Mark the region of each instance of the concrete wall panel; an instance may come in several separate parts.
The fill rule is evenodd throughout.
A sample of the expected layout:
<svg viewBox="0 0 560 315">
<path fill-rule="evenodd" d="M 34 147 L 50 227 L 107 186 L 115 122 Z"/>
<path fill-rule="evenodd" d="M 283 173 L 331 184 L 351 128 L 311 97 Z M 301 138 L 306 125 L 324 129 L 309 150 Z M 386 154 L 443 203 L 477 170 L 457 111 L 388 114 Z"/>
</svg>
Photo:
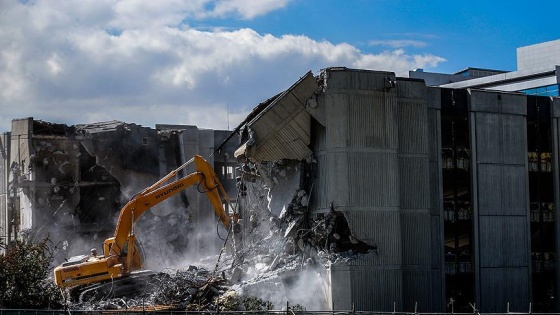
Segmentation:
<svg viewBox="0 0 560 315">
<path fill-rule="evenodd" d="M 376 270 L 374 269 L 352 268 L 351 279 L 352 285 L 351 289 L 355 310 L 359 311 L 364 310 L 372 310 L 389 312 L 393 310 L 395 302 L 397 311 L 404 311 L 402 300 L 402 271 L 393 269 L 388 269 Z"/>
<path fill-rule="evenodd" d="M 519 115 L 526 116 L 527 114 L 527 99 L 525 95 L 516 94 L 512 94 L 503 93 L 501 96 L 501 112 L 505 114 Z"/>
<path fill-rule="evenodd" d="M 501 133 L 501 116 L 498 114 L 476 113 L 476 139 L 478 154 L 477 152 L 478 163 L 502 163 L 502 153 Z"/>
<path fill-rule="evenodd" d="M 528 312 L 530 300 L 529 288 L 530 284 L 529 271 L 527 267 L 519 267 L 517 268 L 481 268 L 480 273 L 484 282 L 481 288 L 481 300 L 477 305 L 478 309 L 483 312 L 496 312 L 505 313 L 507 310 L 507 305 L 509 302 L 509 312 Z"/>
<path fill-rule="evenodd" d="M 431 254 L 432 256 L 430 262 L 433 269 L 439 269 L 441 273 L 443 268 L 444 258 L 444 248 L 443 243 L 444 243 L 442 219 L 439 215 L 430 215 L 431 230 L 430 228 L 431 236 L 431 247 L 432 245 Z"/>
<path fill-rule="evenodd" d="M 525 165 L 527 158 L 526 130 L 525 116 L 507 115 L 502 115 L 502 139 L 503 163 L 508 164 L 514 164 Z"/>
<path fill-rule="evenodd" d="M 427 109 L 425 104 L 418 99 L 419 103 L 407 102 L 399 101 L 397 107 L 398 114 L 399 146 L 399 153 L 415 153 L 428 154 L 428 136 Z"/>
<path fill-rule="evenodd" d="M 432 273 L 431 272 L 433 286 L 432 287 L 431 296 L 432 300 L 433 312 L 444 312 L 446 308 L 447 301 L 446 300 L 445 287 L 444 282 L 445 284 L 445 275 L 443 269 L 434 269 Z"/>
<path fill-rule="evenodd" d="M 399 180 L 400 186 L 400 205 L 402 209 L 430 209 L 430 200 L 429 163 L 427 156 L 424 158 L 416 158 L 412 157 L 406 158 L 399 157 L 399 166 L 400 176 Z"/>
<path fill-rule="evenodd" d="M 411 79 L 399 78 L 397 87 L 396 85 L 397 97 L 402 99 L 406 98 L 411 99 L 416 99 L 426 101 L 427 97 L 427 89 L 425 84 L 423 80 L 415 79 Z"/>
<path fill-rule="evenodd" d="M 441 132 L 440 111 L 438 110 L 428 109 L 427 113 L 428 141 L 428 152 L 430 161 L 436 161 L 440 159 L 441 151 Z"/>
<path fill-rule="evenodd" d="M 528 179 L 525 165 L 504 165 L 502 168 L 502 179 L 501 188 L 503 200 L 502 201 L 502 213 L 506 215 L 516 215 L 527 216 L 528 197 L 527 186 Z M 486 198 L 490 198 L 492 197 L 487 195 Z"/>
<path fill-rule="evenodd" d="M 395 79 L 394 73 L 390 72 L 363 70 L 358 70 L 346 71 L 346 69 L 333 69 L 327 71 L 328 79 L 327 88 L 329 92 L 336 90 L 351 90 L 384 91 L 387 84 L 387 78 Z"/>
<path fill-rule="evenodd" d="M 348 189 L 349 197 L 349 205 L 367 207 L 395 207 L 399 205 L 399 197 L 398 162 L 395 154 L 387 153 L 375 153 L 353 152 L 348 154 L 348 178 L 344 179 L 337 176 L 333 176 L 333 180 L 340 181 L 348 180 L 352 182 L 352 189 Z M 330 164 L 336 169 L 344 168 L 344 165 L 338 164 Z"/>
<path fill-rule="evenodd" d="M 329 205 L 333 201 L 335 206 L 346 206 L 355 204 L 350 195 L 351 192 L 354 193 L 356 189 L 360 187 L 364 188 L 364 178 L 370 178 L 373 174 L 365 170 L 358 178 L 355 171 L 353 171 L 351 163 L 347 152 L 335 152 L 328 155 L 326 160 L 328 170 L 330 170 L 327 174 L 327 193 L 326 197 Z M 365 163 L 362 166 L 367 167 Z M 352 185 L 350 185 L 350 181 L 352 181 Z"/>
<path fill-rule="evenodd" d="M 437 215 L 441 215 L 443 207 L 442 204 L 442 195 L 440 187 L 441 183 L 441 168 L 439 163 L 434 161 L 429 163 L 429 181 L 430 185 L 429 189 L 430 197 L 430 210 L 432 214 Z"/>
<path fill-rule="evenodd" d="M 12 129 L 10 149 L 10 161 L 16 164 L 10 165 L 10 168 L 15 167 L 19 168 L 20 174 L 25 174 L 30 163 L 29 158 L 33 149 L 31 135 L 33 131 L 33 119 L 31 118 L 12 120 Z M 19 199 L 19 203 L 16 202 L 16 212 L 20 210 L 19 224 L 19 231 L 35 228 L 34 224 L 35 214 L 33 211 L 33 204 L 30 198 L 34 198 L 34 191 L 29 188 L 31 187 L 22 185 L 17 188 L 17 198 Z M 9 176 L 8 181 L 14 181 L 13 172 L 9 172 Z"/>
<path fill-rule="evenodd" d="M 380 92 L 375 94 L 356 94 L 348 97 L 349 101 L 348 113 L 349 146 L 353 148 L 382 148 L 395 147 L 388 144 L 395 142 L 397 130 L 392 111 L 388 107 L 385 103 L 385 99 Z"/>
<path fill-rule="evenodd" d="M 488 312 L 506 311 L 507 303 L 510 302 L 510 311 L 528 311 L 530 280 L 530 247 L 528 217 L 528 177 L 526 167 L 527 160 L 526 123 L 526 97 L 518 95 L 509 95 L 496 92 L 470 91 L 469 109 L 473 111 L 471 123 L 472 138 L 474 171 L 475 203 L 477 207 L 474 213 L 479 215 L 474 224 L 476 268 L 476 294 L 480 311 Z"/>
<path fill-rule="evenodd" d="M 478 153 L 478 159 L 479 163 L 495 163 L 518 164 L 525 164 L 526 156 L 526 136 L 525 117 L 521 116 L 483 113 L 476 113 L 476 122 Z"/>
<path fill-rule="evenodd" d="M 516 115 L 526 115 L 526 97 L 522 95 L 507 94 L 499 92 L 495 92 L 471 90 L 470 93 L 470 102 L 469 109 L 472 111 L 494 113 L 500 113 Z"/>
<path fill-rule="evenodd" d="M 331 285 L 327 294 L 330 306 L 332 310 L 346 310 L 351 309 L 353 305 L 352 286 L 353 286 L 352 279 L 352 274 L 349 266 L 341 264 L 342 265 L 331 265 L 328 270 L 328 274 Z"/>
<path fill-rule="evenodd" d="M 428 108 L 427 114 L 428 134 L 428 150 L 430 163 L 429 166 L 430 200 L 430 208 L 433 214 L 439 215 L 442 210 L 441 173 L 441 118 L 439 110 Z M 434 93 L 432 89 L 428 89 L 428 95 L 430 98 L 432 94 L 437 94 L 437 100 L 441 100 L 441 92 L 437 89 L 438 93 Z"/>
<path fill-rule="evenodd" d="M 481 268 L 486 267 L 527 267 L 529 263 L 528 232 L 527 220 L 526 216 L 481 216 L 479 219 L 480 233 L 480 262 Z"/>
<path fill-rule="evenodd" d="M 31 134 L 33 131 L 33 118 L 24 118 L 20 119 L 16 119 L 12 120 L 12 127 L 11 132 L 12 136 L 25 135 Z"/>
<path fill-rule="evenodd" d="M 478 187 L 479 209 L 480 215 L 527 215 L 527 193 L 526 189 L 527 177 L 526 170 L 524 165 L 506 165 L 484 164 L 478 164 Z"/>
<path fill-rule="evenodd" d="M 438 305 L 440 307 L 441 303 L 434 303 L 434 292 L 440 292 L 441 283 L 433 283 L 434 275 L 438 272 L 428 269 L 405 269 L 403 272 L 403 311 L 410 312 L 418 311 L 419 312 L 432 312 L 437 309 Z"/>
<path fill-rule="evenodd" d="M 427 107 L 430 109 L 440 110 L 441 108 L 441 89 L 439 88 L 431 87 L 427 87 Z"/>
<path fill-rule="evenodd" d="M 325 105 L 327 108 L 326 145 L 326 149 L 337 148 L 344 148 L 348 146 L 348 122 L 349 108 L 348 95 L 344 94 L 329 94 L 325 96 Z"/>
<path fill-rule="evenodd" d="M 432 249 L 431 220 L 430 214 L 426 211 L 425 213 L 401 212 L 401 218 L 403 258 L 402 265 L 412 265 L 419 266 L 423 268 L 431 268 Z M 435 243 L 433 247 L 438 247 Z"/>
</svg>

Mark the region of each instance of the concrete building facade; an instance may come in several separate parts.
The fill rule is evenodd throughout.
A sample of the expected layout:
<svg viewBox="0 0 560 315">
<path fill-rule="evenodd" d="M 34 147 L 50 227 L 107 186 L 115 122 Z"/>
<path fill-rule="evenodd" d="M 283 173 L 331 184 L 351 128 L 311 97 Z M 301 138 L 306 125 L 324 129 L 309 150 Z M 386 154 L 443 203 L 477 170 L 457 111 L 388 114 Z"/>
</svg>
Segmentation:
<svg viewBox="0 0 560 315">
<path fill-rule="evenodd" d="M 517 71 L 508 71 L 474 68 L 468 68 L 452 74 L 432 73 L 420 70 L 414 71 L 410 71 L 402 76 L 413 78 L 423 79 L 428 86 L 436 86 L 448 88 L 467 88 L 514 92 L 519 92 L 527 95 L 548 96 L 559 96 L 560 72 L 557 70 L 560 65 L 560 39 L 517 48 Z"/>
<path fill-rule="evenodd" d="M 352 259 L 332 262 L 328 271 L 329 303 L 333 310 L 417 311 L 421 312 L 472 311 L 472 305 L 484 312 L 527 311 L 550 311 L 556 309 L 558 274 L 556 260 L 559 239 L 555 211 L 560 195 L 557 191 L 558 120 L 559 99 L 495 91 L 427 87 L 423 80 L 396 77 L 394 73 L 328 67 L 316 77 L 308 73 L 287 90 L 256 107 L 253 113 L 237 129 L 241 134 L 242 144 L 235 155 L 242 160 L 261 166 L 277 160 L 298 160 L 311 165 L 312 172 L 303 172 L 299 188 L 310 195 L 307 224 L 300 224 L 299 231 L 334 216 L 344 218 L 344 229 L 328 228 L 320 238 L 302 236 L 298 242 L 319 251 L 350 255 Z M 274 199 L 275 188 L 269 191 L 269 198 Z M 360 241 L 369 246 L 359 248 Z"/>
<path fill-rule="evenodd" d="M 155 129 L 117 121 L 70 126 L 26 118 L 12 120 L 12 131 L 1 134 L 0 140 L 1 155 L 0 166 L 1 190 L 0 197 L 0 239 L 5 245 L 19 238 L 42 238 L 48 234 L 54 245 L 64 249 L 65 254 L 56 258 L 61 260 L 73 255 L 87 253 L 90 248 L 99 246 L 104 239 L 112 235 L 120 209 L 130 198 L 197 154 L 204 155 L 215 168 L 228 192 L 235 196 L 235 180 L 231 174 L 236 163 L 233 154 L 234 146 L 225 147 L 222 153 L 212 154 L 215 146 L 230 134 L 226 131 L 201 130 L 194 126 L 157 125 Z M 204 248 L 210 251 L 221 248 L 221 244 L 215 240 L 188 240 L 187 235 L 189 230 L 205 227 L 201 222 L 214 221 L 213 210 L 207 200 L 193 189 L 186 189 L 179 198 L 173 198 L 157 206 L 140 218 L 138 225 L 139 237 L 146 247 L 155 247 L 163 255 L 190 247 L 192 251 Z M 191 173 L 195 168 L 188 168 L 186 172 Z"/>
<path fill-rule="evenodd" d="M 560 39 L 517 48 L 517 67 L 518 71 L 537 69 L 543 69 L 547 68 L 551 65 L 556 65 L 560 64 Z"/>
</svg>

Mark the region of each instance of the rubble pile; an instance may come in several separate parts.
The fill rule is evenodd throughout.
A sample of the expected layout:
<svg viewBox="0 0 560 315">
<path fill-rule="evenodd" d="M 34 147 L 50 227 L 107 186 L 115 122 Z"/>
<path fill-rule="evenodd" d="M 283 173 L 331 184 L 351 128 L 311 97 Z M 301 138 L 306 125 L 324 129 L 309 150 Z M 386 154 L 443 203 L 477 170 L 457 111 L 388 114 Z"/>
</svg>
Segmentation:
<svg viewBox="0 0 560 315">
<path fill-rule="evenodd" d="M 215 298 L 225 293 L 228 289 L 228 283 L 224 276 L 215 277 L 205 269 L 192 266 L 185 270 L 178 270 L 174 275 L 166 274 L 162 274 L 152 282 L 154 289 L 149 295 L 149 299 L 152 304 L 161 305 L 179 305 L 179 308 L 184 309 L 197 310 L 212 309 Z"/>
<path fill-rule="evenodd" d="M 314 257 L 320 252 L 326 252 L 334 254 L 364 254 L 376 249 L 376 246 L 368 244 L 360 240 L 353 234 L 343 213 L 335 210 L 335 204 L 331 203 L 330 211 L 326 213 L 319 213 L 312 217 L 309 212 L 309 204 L 313 186 L 314 173 L 317 161 L 311 156 L 304 161 L 281 160 L 267 163 L 256 163 L 246 160 L 241 169 L 243 173 L 239 185 L 245 197 L 248 211 L 250 215 L 251 228 L 250 235 L 263 230 L 270 231 L 270 235 L 259 235 L 258 240 L 265 240 L 273 235 L 278 240 L 282 242 L 287 253 L 299 252 L 308 257 Z M 276 236 L 280 231 L 283 237 Z M 271 252 L 269 245 L 266 250 Z M 266 196 L 267 203 L 263 204 Z"/>
<path fill-rule="evenodd" d="M 196 310 L 212 309 L 215 298 L 224 293 L 228 290 L 227 281 L 222 277 L 214 277 L 205 269 L 191 266 L 185 270 L 178 270 L 173 273 L 160 273 L 138 281 L 143 283 L 138 283 L 137 287 L 142 287 L 143 291 L 132 290 L 127 294 L 122 293 L 116 298 L 110 291 L 104 295 L 98 295 L 86 301 L 79 301 L 75 302 L 69 301 L 71 309 L 91 310 L 108 309 L 128 309 L 142 307 L 145 309 L 178 309 L 183 310 L 187 309 Z"/>
<path fill-rule="evenodd" d="M 268 310 L 273 309 L 274 305 L 268 301 L 252 296 L 241 296 L 235 291 L 231 289 L 229 281 L 225 279 L 225 272 L 216 277 L 206 269 L 194 266 L 190 266 L 184 270 L 178 270 L 173 273 L 162 273 L 150 278 L 143 292 L 111 298 L 105 297 L 100 297 L 81 302 L 69 302 L 68 308 L 72 310 L 102 310 L 157 311 L 167 310 L 188 311 L 233 311 L 256 310 Z"/>
</svg>

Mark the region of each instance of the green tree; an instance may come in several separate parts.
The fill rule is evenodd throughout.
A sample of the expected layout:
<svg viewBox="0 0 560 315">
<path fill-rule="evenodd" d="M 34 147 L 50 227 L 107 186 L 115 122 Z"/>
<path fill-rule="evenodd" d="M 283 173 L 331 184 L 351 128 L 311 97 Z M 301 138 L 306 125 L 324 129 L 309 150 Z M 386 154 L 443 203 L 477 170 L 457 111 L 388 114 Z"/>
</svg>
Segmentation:
<svg viewBox="0 0 560 315">
<path fill-rule="evenodd" d="M 39 309 L 60 308 L 62 305 L 62 297 L 61 293 L 52 280 L 48 278 L 49 272 L 49 267 L 53 258 L 53 250 L 48 247 L 49 242 L 48 238 L 38 243 L 28 243 L 21 241 L 16 241 L 6 246 L 6 253 L 0 256 L 0 307 L 5 308 L 18 308 Z"/>
</svg>

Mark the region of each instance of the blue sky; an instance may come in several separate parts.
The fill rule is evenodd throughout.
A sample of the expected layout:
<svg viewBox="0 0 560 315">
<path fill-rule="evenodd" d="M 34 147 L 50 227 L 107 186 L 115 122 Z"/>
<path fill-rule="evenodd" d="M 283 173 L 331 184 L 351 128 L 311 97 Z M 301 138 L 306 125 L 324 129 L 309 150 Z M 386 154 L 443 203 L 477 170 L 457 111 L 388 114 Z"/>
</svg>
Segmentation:
<svg viewBox="0 0 560 315">
<path fill-rule="evenodd" d="M 553 16 L 560 8 L 560 1 L 540 1 L 520 3 L 497 1 L 469 1 L 361 0 L 342 1 L 332 0 L 303 0 L 294 2 L 284 9 L 250 21 L 227 21 L 229 26 L 240 27 L 250 27 L 262 33 L 269 33 L 279 36 L 286 33 L 306 35 L 317 40 L 324 39 L 334 43 L 346 42 L 365 52 L 375 53 L 385 49 L 403 48 L 410 53 L 428 52 L 448 60 L 429 70 L 444 72 L 455 72 L 468 66 L 493 68 L 507 70 L 516 70 L 516 48 L 541 42 L 560 39 L 560 27 Z M 398 44 L 399 40 L 405 46 L 391 46 L 382 44 Z"/>
<path fill-rule="evenodd" d="M 319 72 L 322 68 L 333 66 L 389 71 L 400 73 L 417 68 L 435 72 L 453 73 L 469 66 L 505 70 L 516 70 L 516 48 L 560 38 L 555 15 L 560 7 L 556 1 L 521 3 L 495 1 L 303 0 L 179 0 L 157 1 L 133 0 L 38 0 L 30 1 L 2 0 L 0 7 L 0 131 L 9 131 L 11 119 L 30 116 L 51 122 L 71 124 L 118 120 L 152 127 L 156 124 L 190 124 L 201 128 L 226 129 L 239 123 L 255 105 L 289 86 L 308 71 Z"/>
</svg>

